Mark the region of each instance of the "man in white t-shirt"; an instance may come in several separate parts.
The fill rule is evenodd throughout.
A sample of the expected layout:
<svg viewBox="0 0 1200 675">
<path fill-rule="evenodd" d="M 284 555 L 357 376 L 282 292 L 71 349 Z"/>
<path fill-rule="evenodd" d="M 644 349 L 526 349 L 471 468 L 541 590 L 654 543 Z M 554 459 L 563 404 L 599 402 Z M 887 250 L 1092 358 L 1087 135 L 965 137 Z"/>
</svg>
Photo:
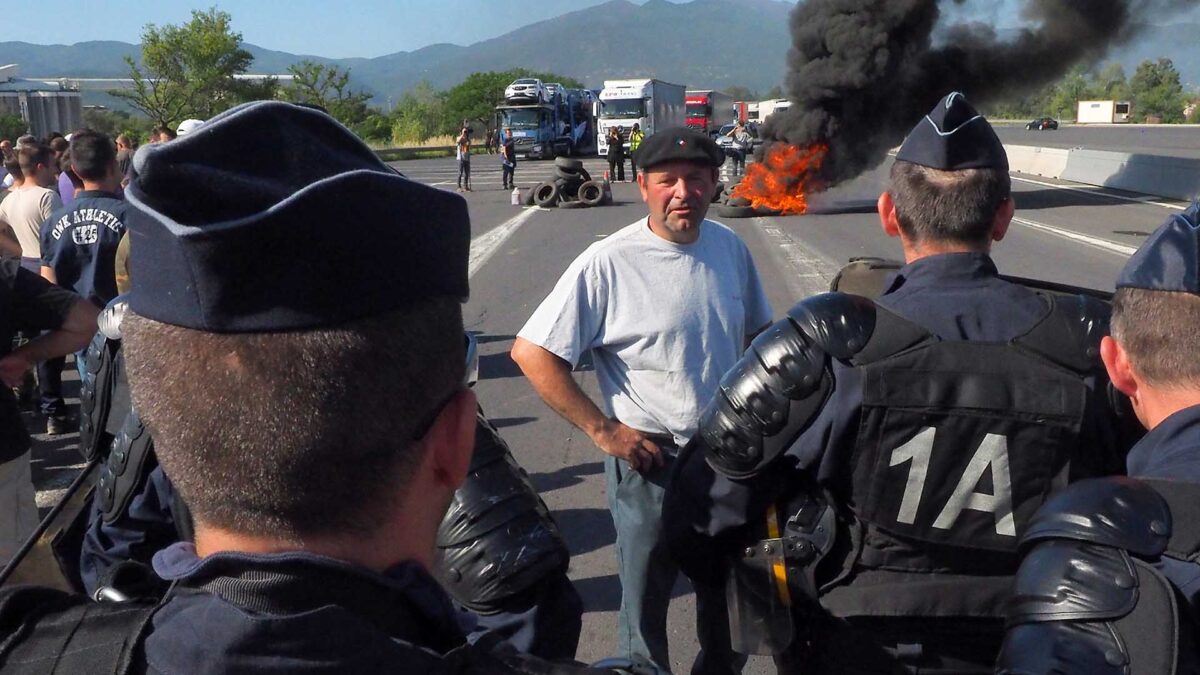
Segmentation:
<svg viewBox="0 0 1200 675">
<path fill-rule="evenodd" d="M 38 143 L 24 146 L 17 153 L 24 181 L 20 187 L 13 189 L 0 205 L 0 229 L 7 227 L 11 228 L 21 246 L 22 266 L 36 273 L 40 273 L 41 261 L 40 236 L 41 227 L 53 211 L 61 207 L 63 202 L 52 188 L 57 178 L 57 163 L 53 151 L 46 145 Z"/>
<path fill-rule="evenodd" d="M 648 137 L 639 148 L 636 163 L 644 169 L 637 181 L 650 215 L 586 249 L 570 266 L 518 335 L 511 354 L 546 404 L 587 434 L 605 454 L 609 504 L 614 520 L 623 595 L 619 617 L 619 654 L 669 671 L 666 629 L 667 606 L 678 571 L 659 542 L 661 505 L 668 469 L 677 451 L 696 430 L 701 409 L 718 389 L 721 376 L 739 360 L 750 338 L 769 324 L 772 314 L 749 250 L 730 228 L 705 219 L 724 154 L 708 136 L 685 129 L 668 129 Z M 728 630 L 721 597 L 696 589 L 701 649 L 692 673 L 728 672 L 728 647 Z M 572 377 L 571 371 L 590 350 L 601 392 L 601 407 L 591 400 Z"/>
</svg>

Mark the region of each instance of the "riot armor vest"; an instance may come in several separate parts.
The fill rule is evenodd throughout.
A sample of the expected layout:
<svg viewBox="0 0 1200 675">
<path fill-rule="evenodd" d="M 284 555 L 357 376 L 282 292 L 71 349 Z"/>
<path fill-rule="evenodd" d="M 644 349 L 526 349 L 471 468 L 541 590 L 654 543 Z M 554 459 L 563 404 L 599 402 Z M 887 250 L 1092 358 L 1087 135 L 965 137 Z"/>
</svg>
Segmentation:
<svg viewBox="0 0 1200 675">
<path fill-rule="evenodd" d="M 829 591 L 821 602 L 837 616 L 912 616 L 1003 617 L 1003 601 L 1016 568 L 1018 535 L 1048 494 L 1067 484 L 1074 454 L 1091 450 L 1078 446 L 1088 395 L 1084 380 L 1089 362 L 1079 358 L 1087 349 L 1065 335 L 1054 335 L 1063 300 L 1048 299 L 1047 315 L 1027 332 L 1006 344 L 939 340 L 931 335 L 895 353 L 875 357 L 868 352 L 891 351 L 870 345 L 854 359 L 862 375 L 863 398 L 858 438 L 848 463 L 853 498 L 848 514 L 862 536 L 847 584 Z M 912 335 L 918 327 L 879 307 L 873 340 L 889 341 L 897 334 Z"/>
</svg>

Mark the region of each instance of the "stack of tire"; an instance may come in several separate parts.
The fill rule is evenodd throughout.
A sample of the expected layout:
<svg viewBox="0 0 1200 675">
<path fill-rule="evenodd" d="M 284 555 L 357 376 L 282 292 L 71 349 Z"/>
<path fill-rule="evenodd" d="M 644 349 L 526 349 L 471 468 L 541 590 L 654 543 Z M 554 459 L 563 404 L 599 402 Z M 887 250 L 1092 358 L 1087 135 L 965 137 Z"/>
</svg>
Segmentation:
<svg viewBox="0 0 1200 675">
<path fill-rule="evenodd" d="M 733 178 L 728 184 L 719 182 L 713 201 L 715 215 L 720 218 L 744 218 L 760 216 L 772 216 L 779 215 L 780 211 L 763 207 L 755 208 L 748 199 L 740 197 L 733 197 L 731 193 L 741 181 L 741 175 Z"/>
<path fill-rule="evenodd" d="M 553 180 L 542 183 L 535 187 L 526 199 L 528 204 L 548 208 L 556 206 L 560 208 L 579 208 L 602 205 L 611 201 L 611 192 L 605 189 L 604 181 L 594 180 L 583 166 L 582 161 L 565 157 L 555 158 L 555 176 Z"/>
</svg>

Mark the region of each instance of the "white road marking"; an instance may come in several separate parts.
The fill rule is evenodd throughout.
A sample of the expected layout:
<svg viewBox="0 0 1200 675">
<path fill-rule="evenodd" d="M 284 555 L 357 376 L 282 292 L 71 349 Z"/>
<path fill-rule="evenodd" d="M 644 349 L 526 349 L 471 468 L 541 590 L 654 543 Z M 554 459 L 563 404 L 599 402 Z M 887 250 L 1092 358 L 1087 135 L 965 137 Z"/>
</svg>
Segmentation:
<svg viewBox="0 0 1200 675">
<path fill-rule="evenodd" d="M 1081 193 L 1100 198 L 1107 198 L 1162 207 L 1182 211 L 1187 207 L 1180 205 L 1157 201 L 1152 197 L 1130 197 L 1108 192 L 1103 187 L 1077 187 L 1069 185 L 1056 184 L 1012 175 L 1013 180 L 1051 188 Z"/>
<path fill-rule="evenodd" d="M 1138 248 L 1060 228 L 1019 217 L 1014 217 L 1013 222 L 1041 231 L 1070 240 L 1080 242 L 1099 249 L 1127 257 L 1135 253 Z"/>
<path fill-rule="evenodd" d="M 824 257 L 803 246 L 767 218 L 759 217 L 755 221 L 767 237 L 777 246 L 793 273 L 787 276 L 787 284 L 793 291 L 798 293 L 797 297 L 807 297 L 826 292 L 839 267 Z"/>
<path fill-rule="evenodd" d="M 499 247 L 539 209 L 535 207 L 524 209 L 523 211 L 497 227 L 477 237 L 471 242 L 469 254 L 468 276 L 471 277 L 489 261 Z"/>
</svg>

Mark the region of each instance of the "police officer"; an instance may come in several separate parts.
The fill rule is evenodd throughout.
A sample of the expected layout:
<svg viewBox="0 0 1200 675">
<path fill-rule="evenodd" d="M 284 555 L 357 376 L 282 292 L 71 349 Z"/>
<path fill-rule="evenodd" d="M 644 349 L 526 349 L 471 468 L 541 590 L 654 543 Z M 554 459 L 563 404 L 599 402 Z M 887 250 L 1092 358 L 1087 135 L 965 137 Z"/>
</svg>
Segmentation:
<svg viewBox="0 0 1200 675">
<path fill-rule="evenodd" d="M 808 298 L 755 340 L 745 358 L 727 374 L 676 466 L 664 505 L 664 529 L 674 556 L 688 575 L 715 584 L 728 574 L 734 581 L 733 618 L 761 609 L 784 625 L 734 621 L 735 643 L 775 652 L 782 672 L 990 672 L 1000 643 L 1005 602 L 1017 563 L 1017 535 L 1047 495 L 1077 477 L 1120 472 L 1122 454 L 1116 446 L 1098 346 L 1107 325 L 1107 307 L 1080 296 L 1051 297 L 1000 279 L 988 252 L 1005 235 L 1014 212 L 1006 153 L 988 122 L 958 93 L 951 93 L 914 127 L 899 152 L 878 209 L 884 232 L 901 240 L 906 261 L 879 301 L 835 293 Z M 752 636 L 756 625 L 769 634 Z"/>
<path fill-rule="evenodd" d="M 1200 416 L 1200 347 L 1196 327 L 1200 325 L 1200 201 L 1185 212 L 1172 217 L 1158 229 L 1129 261 L 1119 277 L 1113 302 L 1112 335 L 1102 340 L 1101 355 L 1114 386 L 1130 398 L 1135 415 L 1150 432 L 1133 447 L 1127 458 L 1128 476 L 1149 479 L 1169 500 L 1178 532 L 1200 519 Z M 1200 599 L 1200 568 L 1194 548 L 1200 548 L 1200 538 L 1193 542 L 1172 547 L 1162 561 L 1163 571 L 1195 607 Z"/>
<path fill-rule="evenodd" d="M 258 102 L 231 109 L 180 141 L 149 147 L 134 158 L 136 174 L 129 190 L 134 286 L 121 330 L 133 404 L 156 440 L 156 454 L 192 512 L 195 543 L 178 543 L 154 555 L 155 572 L 173 585 L 162 603 L 98 604 L 29 586 L 0 593 L 0 624 L 22 639 L 0 639 L 0 666 L 21 664 L 54 672 L 323 672 L 530 672 L 529 659 L 467 645 L 449 600 L 430 574 L 439 522 L 470 465 L 476 412 L 474 396 L 465 386 L 460 302 L 467 294 L 468 218 L 462 198 L 412 182 L 390 171 L 364 144 L 322 112 L 278 102 Z M 284 161 L 250 164 L 212 149 L 232 146 L 293 149 Z M 351 223 L 373 246 L 347 241 L 337 223 Z M 57 629 L 65 620 L 75 627 L 67 635 Z"/>
<path fill-rule="evenodd" d="M 1131 258 L 1119 276 L 1112 311 L 1112 335 L 1101 342 L 1101 356 L 1114 387 L 1127 395 L 1138 420 L 1150 430 L 1127 454 L 1129 478 L 1084 480 L 1058 493 L 1039 510 L 1022 536 L 1023 559 L 1008 612 L 1008 631 L 997 666 L 998 673 L 1200 673 L 1195 614 L 1200 586 L 1200 416 L 1200 364 L 1197 360 L 1196 328 L 1200 320 L 1200 202 L 1185 212 L 1169 218 Z"/>
</svg>

